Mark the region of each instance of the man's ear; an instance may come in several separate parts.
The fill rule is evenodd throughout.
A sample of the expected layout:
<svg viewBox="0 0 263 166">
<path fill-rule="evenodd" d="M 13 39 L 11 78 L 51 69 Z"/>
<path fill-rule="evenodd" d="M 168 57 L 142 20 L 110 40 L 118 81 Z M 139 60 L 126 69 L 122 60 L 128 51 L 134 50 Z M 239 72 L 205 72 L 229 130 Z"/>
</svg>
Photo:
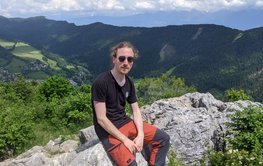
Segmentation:
<svg viewBox="0 0 263 166">
<path fill-rule="evenodd" d="M 112 62 L 114 65 L 117 59 L 116 57 L 112 56 Z"/>
</svg>

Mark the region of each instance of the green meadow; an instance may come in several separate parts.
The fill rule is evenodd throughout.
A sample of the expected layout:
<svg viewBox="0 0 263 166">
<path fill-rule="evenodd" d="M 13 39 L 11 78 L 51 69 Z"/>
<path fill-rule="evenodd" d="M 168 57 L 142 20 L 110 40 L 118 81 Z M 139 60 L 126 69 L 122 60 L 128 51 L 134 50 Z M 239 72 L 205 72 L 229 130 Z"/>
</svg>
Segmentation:
<svg viewBox="0 0 263 166">
<path fill-rule="evenodd" d="M 57 61 L 48 58 L 42 54 L 40 50 L 37 49 L 26 43 L 22 42 L 13 42 L 0 39 L 0 46 L 1 46 L 7 49 L 12 49 L 11 53 L 17 57 L 23 59 L 28 60 L 26 59 L 33 60 L 38 60 L 43 63 L 47 65 L 52 69 L 57 70 L 61 70 L 61 69 L 58 65 Z M 24 63 L 26 63 L 21 60 L 14 59 L 8 66 L 10 66 L 7 68 L 11 69 L 12 67 L 12 71 L 17 71 L 18 73 L 20 66 L 22 66 Z M 67 63 L 63 58 L 59 57 L 60 61 L 64 61 L 66 64 L 65 68 L 66 67 L 68 69 L 72 69 L 76 68 L 72 65 L 68 64 Z M 14 49 L 11 48 L 15 47 L 14 48 Z"/>
<path fill-rule="evenodd" d="M 7 49 L 11 49 L 13 47 L 14 43 L 15 42 L 11 42 L 0 39 L 0 45 L 5 48 Z"/>
<path fill-rule="evenodd" d="M 45 56 L 38 50 L 31 46 L 27 44 L 22 42 L 18 42 L 16 45 L 15 49 L 12 52 L 15 56 L 23 58 L 35 59 L 40 61 L 45 64 L 49 65 L 52 69 L 59 70 L 62 68 L 58 67 L 57 62 L 48 58 L 47 57 L 47 61 L 45 61 L 43 60 Z"/>
</svg>

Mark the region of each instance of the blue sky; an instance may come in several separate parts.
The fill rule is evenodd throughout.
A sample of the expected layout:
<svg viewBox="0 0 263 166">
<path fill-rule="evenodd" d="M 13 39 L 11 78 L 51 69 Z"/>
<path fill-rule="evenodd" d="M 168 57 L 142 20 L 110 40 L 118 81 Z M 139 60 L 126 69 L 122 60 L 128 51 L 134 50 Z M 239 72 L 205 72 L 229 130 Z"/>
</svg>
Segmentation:
<svg viewBox="0 0 263 166">
<path fill-rule="evenodd" d="M 0 0 L 0 15 L 11 18 L 16 17 L 26 18 L 36 16 L 45 16 L 46 18 L 58 20 L 64 20 L 80 25 L 89 24 L 93 22 L 100 22 L 120 26 L 142 26 L 147 27 L 173 25 L 206 23 L 213 23 L 241 29 L 246 29 L 263 26 L 263 0 Z"/>
</svg>

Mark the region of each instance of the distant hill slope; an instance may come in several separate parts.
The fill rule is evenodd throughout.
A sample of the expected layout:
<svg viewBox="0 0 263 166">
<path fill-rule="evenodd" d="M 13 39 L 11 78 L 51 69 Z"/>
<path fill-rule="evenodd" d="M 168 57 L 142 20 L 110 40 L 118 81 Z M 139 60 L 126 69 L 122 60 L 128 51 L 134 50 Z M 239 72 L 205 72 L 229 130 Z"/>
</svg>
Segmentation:
<svg viewBox="0 0 263 166">
<path fill-rule="evenodd" d="M 258 28 L 245 31 L 242 31 L 222 26 L 205 24 L 197 25 L 189 25 L 158 27 L 150 28 L 128 27 L 119 27 L 98 23 L 82 26 L 76 26 L 63 21 L 58 21 L 48 20 L 43 17 L 37 17 L 25 19 L 8 19 L 0 16 L 0 38 L 11 41 L 23 41 L 44 52 L 48 52 L 59 55 L 68 61 L 83 65 L 95 76 L 99 73 L 110 68 L 109 57 L 109 48 L 120 41 L 125 40 L 131 41 L 140 50 L 140 57 L 136 62 L 130 75 L 136 78 L 140 78 L 146 76 L 154 76 L 167 71 L 175 75 L 185 78 L 186 82 L 197 87 L 200 92 L 210 91 L 215 94 L 231 88 L 243 88 L 257 101 L 263 101 L 263 28 Z"/>
<path fill-rule="evenodd" d="M 79 84 L 84 80 L 77 80 L 77 75 L 81 72 L 87 76 L 88 76 L 88 71 L 83 67 L 73 64 L 68 63 L 65 59 L 55 54 L 44 52 L 42 52 L 28 44 L 21 42 L 13 42 L 0 39 L 0 58 L 1 64 L 0 62 L 1 69 L 0 73 L 4 73 L 6 74 L 1 74 L 0 78 L 4 81 L 10 81 L 15 78 L 15 75 L 21 73 L 28 79 L 42 80 L 52 75 L 57 74 L 62 75 L 71 79 Z"/>
</svg>

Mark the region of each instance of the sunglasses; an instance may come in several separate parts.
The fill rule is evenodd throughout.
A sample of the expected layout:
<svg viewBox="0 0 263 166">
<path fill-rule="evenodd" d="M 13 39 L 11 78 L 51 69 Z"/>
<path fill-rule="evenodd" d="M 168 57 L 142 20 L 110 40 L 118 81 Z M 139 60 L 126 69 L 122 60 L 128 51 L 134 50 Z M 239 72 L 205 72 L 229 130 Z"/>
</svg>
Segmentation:
<svg viewBox="0 0 263 166">
<path fill-rule="evenodd" d="M 130 63 L 134 62 L 134 57 L 130 56 L 126 58 L 125 56 L 119 56 L 118 60 L 121 62 L 123 62 L 127 59 L 128 62 Z"/>
</svg>

